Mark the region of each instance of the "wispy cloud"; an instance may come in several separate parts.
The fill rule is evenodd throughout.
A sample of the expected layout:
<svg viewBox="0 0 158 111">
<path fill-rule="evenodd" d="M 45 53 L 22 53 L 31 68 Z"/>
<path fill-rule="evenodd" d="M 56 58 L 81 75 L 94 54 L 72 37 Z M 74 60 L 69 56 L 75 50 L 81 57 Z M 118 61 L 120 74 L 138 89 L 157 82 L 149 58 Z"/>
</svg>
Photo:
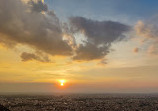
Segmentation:
<svg viewBox="0 0 158 111">
<path fill-rule="evenodd" d="M 148 54 L 157 55 L 158 53 L 158 49 L 157 51 L 158 47 L 158 44 L 157 46 L 158 40 L 158 19 L 157 21 L 158 16 L 156 16 L 152 18 L 151 19 L 142 21 L 138 21 L 136 25 L 135 26 L 135 30 L 138 36 L 139 36 L 143 37 L 144 41 L 143 39 L 143 44 L 148 44 L 148 47 L 146 52 L 150 53 Z"/>
</svg>

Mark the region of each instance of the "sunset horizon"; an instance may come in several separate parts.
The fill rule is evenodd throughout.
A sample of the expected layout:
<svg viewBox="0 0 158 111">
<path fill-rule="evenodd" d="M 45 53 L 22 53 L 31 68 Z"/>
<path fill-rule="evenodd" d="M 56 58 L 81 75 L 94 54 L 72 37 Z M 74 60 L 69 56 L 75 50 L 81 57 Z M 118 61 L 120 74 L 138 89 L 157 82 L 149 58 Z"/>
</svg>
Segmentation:
<svg viewBox="0 0 158 111">
<path fill-rule="evenodd" d="M 158 5 L 158 0 L 0 0 L 0 111 L 158 111 Z"/>
<path fill-rule="evenodd" d="M 57 92 L 68 93 L 158 93 L 158 80 L 157 82 L 158 74 L 158 44 L 157 46 L 158 38 L 158 28 L 157 13 L 158 9 L 156 5 L 158 1 L 140 0 L 141 1 L 133 0 L 126 1 L 124 0 L 103 0 L 99 1 L 93 0 L 87 0 L 83 1 L 75 0 L 69 0 L 65 1 L 61 0 L 0 0 L 0 79 L 0 93 L 10 92 L 33 93 L 38 92 L 53 93 Z"/>
</svg>

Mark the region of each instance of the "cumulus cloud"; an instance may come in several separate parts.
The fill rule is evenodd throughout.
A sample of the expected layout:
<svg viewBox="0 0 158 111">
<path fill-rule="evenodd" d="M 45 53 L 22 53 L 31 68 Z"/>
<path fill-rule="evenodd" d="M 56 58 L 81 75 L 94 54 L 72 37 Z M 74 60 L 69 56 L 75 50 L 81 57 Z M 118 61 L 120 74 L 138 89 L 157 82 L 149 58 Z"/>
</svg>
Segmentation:
<svg viewBox="0 0 158 111">
<path fill-rule="evenodd" d="M 63 40 L 63 35 L 59 20 L 53 12 L 48 11 L 44 14 L 40 13 L 35 13 L 31 11 L 29 11 L 30 7 L 30 6 L 25 4 L 19 0 L 0 0 L 0 33 L 5 36 L 1 36 L 2 40 L 8 41 L 12 41 L 16 44 L 24 44 L 29 46 L 35 49 L 35 50 L 39 50 L 49 54 L 52 55 L 61 55 L 65 56 L 73 54 L 72 53 L 72 49 L 70 45 L 68 44 L 66 40 Z M 34 3 L 32 0 L 33 5 L 36 5 L 36 7 L 32 9 L 35 10 L 35 8 L 42 8 L 37 10 L 37 12 L 43 10 L 43 6 L 41 6 L 42 2 Z"/>
<path fill-rule="evenodd" d="M 34 60 L 42 62 L 50 62 L 50 59 L 46 56 L 40 56 L 36 54 L 32 53 L 23 52 L 21 55 L 22 61 L 25 61 L 23 62 L 27 61 Z"/>
<path fill-rule="evenodd" d="M 130 27 L 124 24 L 118 22 L 108 21 L 98 21 L 89 19 L 82 17 L 70 17 L 70 24 L 68 23 L 62 24 L 53 11 L 49 11 L 47 5 L 39 0 L 36 2 L 33 0 L 0 0 L 0 43 L 6 45 L 10 47 L 16 46 L 17 44 L 26 45 L 32 48 L 36 51 L 39 51 L 43 53 L 48 54 L 52 56 L 58 55 L 63 56 L 68 56 L 73 58 L 73 60 L 89 60 L 87 61 L 98 59 L 103 59 L 110 51 L 111 44 L 118 41 L 125 39 L 125 32 L 129 31 Z M 37 54 L 23 52 L 21 56 L 23 61 L 34 60 L 43 61 L 44 62 L 48 60 Z M 74 35 L 77 33 L 82 33 L 87 38 L 83 42 L 83 44 L 77 44 Z M 27 1 L 27 4 L 21 1 Z"/>
<path fill-rule="evenodd" d="M 128 31 L 129 31 L 130 27 L 124 24 L 118 22 L 108 21 L 97 21 L 81 17 L 73 17 L 69 19 L 72 26 L 71 31 L 74 33 L 80 32 L 84 34 L 87 38 L 87 41 L 84 42 L 84 45 L 80 44 L 80 45 L 76 51 L 76 56 L 74 56 L 74 59 L 77 60 L 89 60 L 105 58 L 103 57 L 108 54 L 110 51 L 110 47 L 113 42 L 119 41 L 124 39 L 125 37 L 124 33 Z"/>
</svg>

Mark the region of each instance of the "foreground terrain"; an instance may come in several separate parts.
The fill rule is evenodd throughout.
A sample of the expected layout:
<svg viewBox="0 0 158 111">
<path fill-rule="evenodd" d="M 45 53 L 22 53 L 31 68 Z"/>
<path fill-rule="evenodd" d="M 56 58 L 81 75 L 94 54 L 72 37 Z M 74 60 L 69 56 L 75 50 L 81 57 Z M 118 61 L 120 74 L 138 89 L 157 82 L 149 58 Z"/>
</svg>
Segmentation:
<svg viewBox="0 0 158 111">
<path fill-rule="evenodd" d="M 0 96 L 0 104 L 11 111 L 158 111 L 158 95 L 148 95 L 128 94 L 116 94 L 118 95 L 112 94 L 89 94 L 91 95 L 85 94 L 76 95 L 72 94 L 74 95 L 55 95 L 45 96 L 47 95 L 40 96 L 26 95 L 28 96 L 21 95 L 16 96 L 18 95 L 10 96 L 12 95 L 3 96 L 5 95 Z"/>
</svg>

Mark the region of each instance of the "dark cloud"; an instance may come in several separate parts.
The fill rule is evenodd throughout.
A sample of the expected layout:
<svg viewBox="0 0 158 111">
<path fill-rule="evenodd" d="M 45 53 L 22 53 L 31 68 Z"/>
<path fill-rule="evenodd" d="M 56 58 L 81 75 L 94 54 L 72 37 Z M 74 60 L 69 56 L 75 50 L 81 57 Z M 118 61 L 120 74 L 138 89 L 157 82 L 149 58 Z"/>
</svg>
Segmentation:
<svg viewBox="0 0 158 111">
<path fill-rule="evenodd" d="M 72 28 L 73 32 L 77 32 L 79 31 L 84 33 L 88 39 L 89 39 L 93 42 L 97 44 L 105 44 L 110 43 L 117 40 L 122 40 L 124 37 L 123 33 L 129 30 L 129 26 L 122 24 L 118 22 L 108 21 L 97 21 L 89 19 L 88 19 L 81 17 L 74 17 L 70 18 L 70 21 L 73 26 Z"/>
<path fill-rule="evenodd" d="M 88 42 L 87 41 L 85 45 L 82 45 L 82 44 L 77 48 L 76 53 L 76 55 L 72 58 L 75 60 L 86 60 L 87 61 L 96 59 L 100 59 L 104 58 L 105 54 L 106 56 L 108 52 L 109 54 L 109 47 L 108 46 L 106 47 L 98 47 L 94 44 Z"/>
<path fill-rule="evenodd" d="M 50 62 L 49 58 L 47 56 L 43 56 L 43 57 L 36 54 L 32 53 L 23 52 L 21 55 L 22 61 L 27 61 L 34 60 L 42 62 Z"/>
<path fill-rule="evenodd" d="M 79 60 L 84 59 L 82 60 L 86 60 L 101 59 L 102 58 L 110 52 L 110 47 L 112 42 L 119 41 L 125 38 L 124 32 L 125 32 L 129 31 L 130 27 L 124 24 L 118 23 L 120 22 L 104 21 L 97 21 L 89 19 L 88 19 L 81 17 L 73 17 L 69 19 L 71 24 L 72 25 L 71 30 L 73 33 L 80 32 L 84 34 L 87 38 L 87 40 L 84 45 L 80 45 L 77 50 L 76 53 L 76 57 L 75 55 L 74 59 Z"/>
<path fill-rule="evenodd" d="M 6 41 L 12 41 L 17 44 L 24 44 L 30 46 L 35 49 L 39 50 L 52 55 L 62 55 L 66 56 L 72 54 L 72 50 L 70 45 L 66 42 L 68 41 L 63 40 L 63 35 L 59 20 L 53 12 L 48 11 L 44 14 L 40 13 L 33 13 L 29 11 L 30 7 L 19 0 L 0 0 L 0 33 L 5 36 L 1 36 L 2 39 Z M 38 2 L 36 5 L 40 5 Z M 42 6 L 36 6 L 39 8 Z"/>
<path fill-rule="evenodd" d="M 30 3 L 32 11 L 38 12 L 47 11 L 48 11 L 48 8 L 46 4 L 45 4 L 40 0 L 39 0 L 36 2 L 35 2 L 31 0 L 31 1 L 28 2 L 29 5 Z"/>
</svg>

